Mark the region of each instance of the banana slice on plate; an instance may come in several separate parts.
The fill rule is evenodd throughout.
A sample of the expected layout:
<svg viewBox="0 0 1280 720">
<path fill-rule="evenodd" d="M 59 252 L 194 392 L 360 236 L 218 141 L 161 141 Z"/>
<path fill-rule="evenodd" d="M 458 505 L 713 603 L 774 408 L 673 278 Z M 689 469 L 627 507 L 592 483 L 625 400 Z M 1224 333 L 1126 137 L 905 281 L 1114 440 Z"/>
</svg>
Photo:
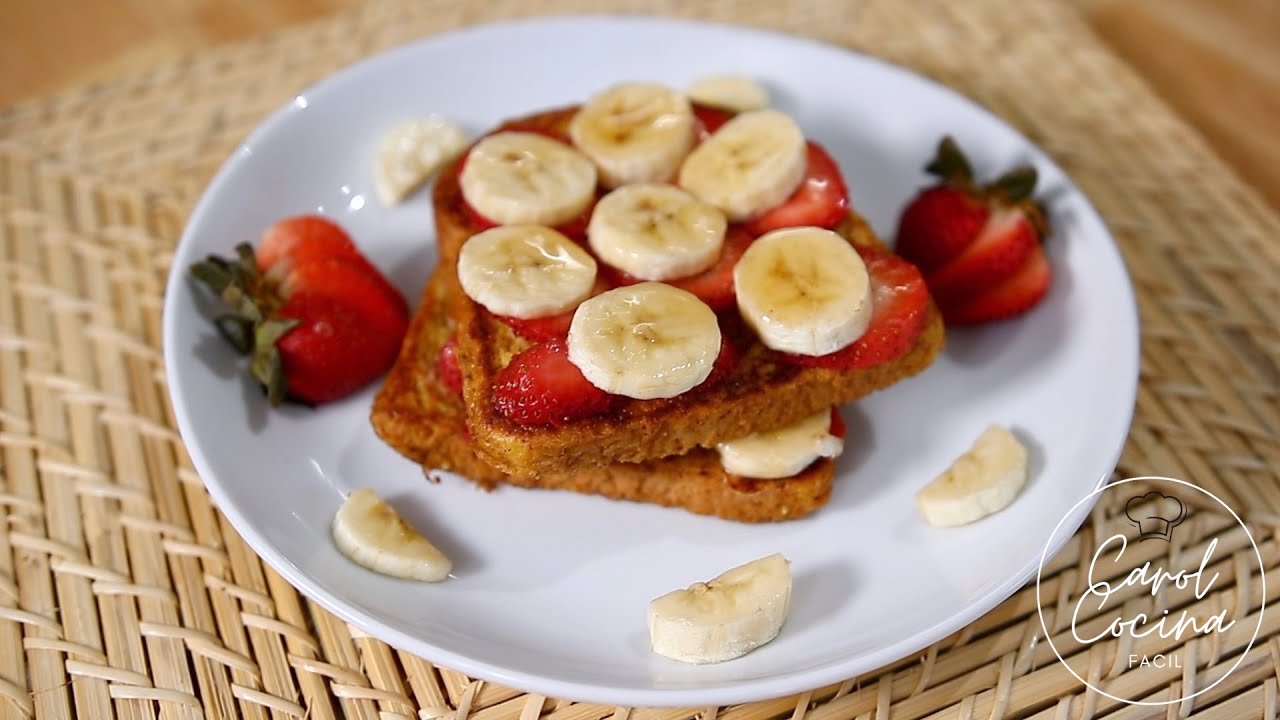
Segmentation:
<svg viewBox="0 0 1280 720">
<path fill-rule="evenodd" d="M 579 216 L 593 200 L 597 183 L 596 168 L 586 156 L 566 144 L 535 133 L 521 132 L 499 132 L 481 140 L 470 150 L 459 180 L 464 199 L 480 214 L 498 224 L 525 224 L 558 225 Z"/>
<path fill-rule="evenodd" d="M 392 127 L 383 137 L 380 143 L 375 165 L 375 188 L 381 202 L 388 206 L 398 204 L 421 185 L 442 166 L 456 157 L 467 147 L 467 136 L 460 127 L 438 116 L 407 120 Z"/>
<path fill-rule="evenodd" d="M 783 228 L 763 235 L 746 250 L 734 269 L 735 294 L 742 317 L 755 331 L 764 345 L 783 352 L 813 356 L 825 355 L 846 347 L 864 334 L 872 316 L 873 304 L 869 274 L 861 257 L 845 239 L 835 232 L 815 227 Z"/>
<path fill-rule="evenodd" d="M 535 318 L 561 313 L 573 308 L 591 293 L 597 274 L 597 263 L 582 247 L 554 229 L 537 225 L 509 225 L 492 228 L 472 236 L 462 245 L 457 262 L 458 279 L 467 296 L 495 314 L 518 318 Z"/>
<path fill-rule="evenodd" d="M 399 578 L 435 582 L 447 578 L 452 568 L 451 563 L 443 553 L 412 527 L 388 504 L 369 488 L 361 488 L 352 492 L 338 511 L 331 529 L 333 539 L 340 552 L 356 563 L 370 570 Z"/>
<path fill-rule="evenodd" d="M 689 276 L 707 269 L 719 259 L 728 222 L 719 210 L 674 185 L 642 183 L 619 187 L 598 201 L 587 229 L 588 242 L 600 259 L 638 279 L 647 280 L 665 280 Z"/>
<path fill-rule="evenodd" d="M 611 188 L 631 183 L 668 180 L 674 177 L 680 165 L 693 146 L 695 138 L 695 120 L 690 103 L 684 95 L 660 85 L 644 83 L 624 83 L 610 88 L 589 98 L 571 120 L 569 131 L 573 143 L 596 163 L 603 185 Z"/>
<path fill-rule="evenodd" d="M 710 374 L 721 347 L 721 332 L 714 312 L 693 294 L 663 283 L 646 282 L 607 291 L 581 303 L 574 313 L 567 338 L 569 359 L 593 385 L 607 392 L 643 400 L 677 396 L 701 384 Z"/>
<path fill-rule="evenodd" d="M 915 498 L 918 509 L 929 524 L 941 527 L 952 527 L 974 522 L 1007 507 L 1018 495 L 1028 480 L 1028 459 L 1026 449 L 1008 429 L 999 425 L 991 425 L 979 436 L 971 448 L 957 459 L 950 467 L 917 493 Z"/>
<path fill-rule="evenodd" d="M 648 610 L 648 622 L 652 649 L 665 657 L 689 663 L 715 663 L 737 658 L 773 640 L 778 634 L 789 612 L 792 581 L 789 562 L 782 554 L 774 554 L 726 571 L 714 579 L 665 594 L 651 601 Z"/>
<path fill-rule="evenodd" d="M 844 440 L 831 433 L 831 410 L 825 409 L 794 424 L 775 430 L 756 433 L 733 441 L 719 443 L 717 447 L 723 468 L 731 474 L 749 478 L 774 479 L 791 477 L 804 470 L 818 458 L 836 458 L 843 452 Z"/>
<path fill-rule="evenodd" d="M 736 115 L 690 153 L 679 170 L 678 184 L 698 197 L 722 210 L 732 222 L 747 220 L 783 202 L 796 190 L 807 169 L 806 141 L 800 128 L 790 117 L 776 110 L 766 109 Z"/>
<path fill-rule="evenodd" d="M 721 74 L 698 78 L 687 87 L 686 94 L 692 101 L 701 104 L 725 109 L 735 112 L 746 112 L 769 107 L 769 97 L 767 89 L 755 79 L 748 76 L 736 74 Z"/>
</svg>

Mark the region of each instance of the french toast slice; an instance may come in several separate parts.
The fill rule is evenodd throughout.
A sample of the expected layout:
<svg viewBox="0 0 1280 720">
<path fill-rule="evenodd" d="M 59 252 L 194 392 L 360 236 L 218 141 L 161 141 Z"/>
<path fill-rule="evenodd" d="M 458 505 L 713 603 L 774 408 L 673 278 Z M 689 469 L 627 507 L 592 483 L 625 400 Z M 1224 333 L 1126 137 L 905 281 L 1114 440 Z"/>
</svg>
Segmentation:
<svg viewBox="0 0 1280 720">
<path fill-rule="evenodd" d="M 468 438 L 462 401 L 447 388 L 438 371 L 439 349 L 454 329 L 445 307 L 458 292 L 451 267 L 440 265 L 424 289 L 397 360 L 377 394 L 372 407 L 371 422 L 378 435 L 393 448 L 426 469 L 443 469 L 459 474 L 489 490 L 501 484 L 602 495 L 614 499 L 652 503 L 742 522 L 765 522 L 797 519 L 813 512 L 828 502 L 834 477 L 835 461 L 820 458 L 798 475 L 781 480 L 751 480 L 726 474 L 714 450 L 697 449 L 681 456 L 634 464 L 612 464 L 556 473 L 508 474 L 481 460 Z"/>
<path fill-rule="evenodd" d="M 584 418 L 554 427 L 521 425 L 508 419 L 495 408 L 490 398 L 496 375 L 515 354 L 531 344 L 458 289 L 450 310 L 457 328 L 459 364 L 462 368 L 467 422 L 477 453 L 489 464 L 502 471 L 521 476 L 678 456 L 728 440 L 794 423 L 826 407 L 848 403 L 921 372 L 931 364 L 946 342 L 938 310 L 930 305 L 925 329 L 911 350 L 895 360 L 859 370 L 804 368 L 782 361 L 776 353 L 755 342 L 749 343 L 732 374 L 724 381 L 665 400 L 623 400 L 609 414 Z M 441 264 L 454 267 L 462 244 L 481 229 L 466 210 L 456 164 L 439 174 L 432 194 Z M 557 109 L 509 121 L 495 130 L 547 131 L 563 136 L 577 106 Z M 835 230 L 855 246 L 886 247 L 859 215 L 853 213 Z"/>
</svg>

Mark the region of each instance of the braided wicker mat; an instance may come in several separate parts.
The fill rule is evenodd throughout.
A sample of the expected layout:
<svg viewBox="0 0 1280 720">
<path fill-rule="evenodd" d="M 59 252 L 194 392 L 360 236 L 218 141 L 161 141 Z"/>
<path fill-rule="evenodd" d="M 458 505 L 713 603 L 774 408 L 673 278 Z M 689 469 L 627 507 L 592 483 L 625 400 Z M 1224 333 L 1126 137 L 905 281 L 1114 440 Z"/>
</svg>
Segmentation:
<svg viewBox="0 0 1280 720">
<path fill-rule="evenodd" d="M 267 112 L 327 73 L 381 49 L 448 28 L 501 17 L 580 10 L 694 15 L 808 35 L 887 58 L 938 79 L 997 111 L 1057 159 L 1096 203 L 1117 236 L 1138 292 L 1143 328 L 1142 376 L 1136 418 L 1118 473 L 1170 475 L 1198 483 L 1245 515 L 1260 546 L 1270 602 L 1280 593 L 1280 440 L 1280 333 L 1273 315 L 1280 309 L 1280 220 L 1064 6 L 1047 1 L 943 3 L 889 0 L 574 2 L 570 0 L 376 0 L 361 11 L 198 56 L 144 75 L 0 111 L 0 424 L 0 718 L 440 718 L 510 720 L 853 718 L 1276 718 L 1280 663 L 1280 611 L 1263 618 L 1258 640 L 1242 659 L 1249 633 L 1236 631 L 1180 645 L 1187 667 L 1138 676 L 1119 662 L 1125 648 L 1104 642 L 1067 658 L 1093 684 L 1132 697 L 1177 698 L 1235 671 L 1205 694 L 1167 707 L 1126 706 L 1085 687 L 1045 647 L 1032 584 L 952 638 L 884 669 L 800 695 L 734 707 L 660 710 L 604 707 L 531 695 L 469 678 L 373 641 L 306 600 L 257 558 L 211 504 L 173 427 L 159 353 L 163 279 L 187 211 L 225 155 Z M 1060 610 L 1103 532 L 1123 510 L 1105 502 L 1049 568 L 1047 621 L 1057 637 L 1068 621 Z M 1256 624 L 1263 593 L 1241 560 L 1254 554 L 1238 541 L 1219 549 L 1219 570 L 1238 584 L 1205 600 L 1236 609 L 1239 629 Z M 1186 524 L 1188 545 L 1234 521 L 1202 509 Z"/>
</svg>

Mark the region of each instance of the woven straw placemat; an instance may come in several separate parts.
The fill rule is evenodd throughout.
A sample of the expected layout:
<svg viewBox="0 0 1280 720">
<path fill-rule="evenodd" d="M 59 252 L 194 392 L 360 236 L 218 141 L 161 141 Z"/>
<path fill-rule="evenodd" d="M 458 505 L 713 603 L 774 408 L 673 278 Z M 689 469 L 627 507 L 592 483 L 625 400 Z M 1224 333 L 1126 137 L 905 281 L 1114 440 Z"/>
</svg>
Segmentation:
<svg viewBox="0 0 1280 720">
<path fill-rule="evenodd" d="M 1280 588 L 1280 556 L 1273 529 L 1280 521 L 1279 395 L 1280 219 L 1119 61 L 1105 50 L 1070 8 L 1046 0 L 949 2 L 887 0 L 575 2 L 571 0 L 376 0 L 360 11 L 194 57 L 136 77 L 0 111 L 0 424 L 0 718 L 473 718 L 477 720 L 644 720 L 806 718 L 818 719 L 1178 717 L 1275 718 L 1280 667 L 1280 612 L 1264 617 L 1260 637 L 1227 680 L 1188 702 L 1159 708 L 1122 705 L 1084 687 L 1043 643 L 1032 585 L 950 639 L 881 670 L 797 696 L 733 707 L 659 710 L 604 707 L 536 696 L 475 680 L 371 640 L 303 598 L 253 554 L 212 505 L 173 428 L 159 352 L 163 280 L 185 217 L 217 165 L 265 114 L 320 77 L 373 52 L 448 28 L 502 17 L 590 10 L 696 16 L 806 35 L 889 59 L 939 80 L 998 112 L 1053 156 L 1094 201 L 1117 236 L 1139 296 L 1143 349 L 1137 413 L 1118 473 L 1171 475 L 1198 483 L 1247 516 L 1260 545 L 1271 602 Z M 1174 698 L 1217 680 L 1239 658 L 1249 638 L 1236 632 L 1179 646 L 1191 667 L 1139 677 L 1120 666 L 1121 648 L 1105 643 L 1067 657 L 1089 680 L 1133 697 Z M 1070 588 L 1119 509 L 1105 502 L 1051 566 L 1046 588 Z M 1244 589 L 1210 596 L 1252 628 L 1262 599 L 1239 543 L 1223 550 L 1220 570 Z M 1192 544 L 1232 521 L 1202 510 L 1187 525 Z M 1055 638 L 1064 626 L 1060 596 L 1049 608 Z"/>
</svg>

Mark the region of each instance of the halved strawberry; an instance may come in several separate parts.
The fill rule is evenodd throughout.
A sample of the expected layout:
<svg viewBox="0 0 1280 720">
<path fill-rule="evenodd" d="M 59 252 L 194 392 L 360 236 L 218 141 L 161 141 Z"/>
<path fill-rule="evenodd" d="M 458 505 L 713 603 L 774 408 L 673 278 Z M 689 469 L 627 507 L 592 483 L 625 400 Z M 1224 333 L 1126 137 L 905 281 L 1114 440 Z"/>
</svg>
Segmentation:
<svg viewBox="0 0 1280 720">
<path fill-rule="evenodd" d="M 773 230 L 787 227 L 810 226 L 833 228 L 848 216 L 850 205 L 848 191 L 838 166 L 822 146 L 810 140 L 807 144 L 808 164 L 805 176 L 796 190 L 786 201 L 744 224 L 745 229 L 754 236 L 759 236 Z"/>
<path fill-rule="evenodd" d="M 692 108 L 695 118 L 695 131 L 697 143 L 703 141 L 727 122 L 734 117 L 734 113 L 724 109 L 693 103 Z"/>
<path fill-rule="evenodd" d="M 1018 208 L 1006 208 L 993 213 L 972 243 L 957 256 L 934 271 L 925 273 L 926 283 L 940 307 L 951 307 L 962 303 L 995 286 L 1012 275 L 1039 245 L 1039 236 L 1024 212 Z"/>
<path fill-rule="evenodd" d="M 915 264 L 926 274 L 940 267 L 959 255 L 977 236 L 987 222 L 990 212 L 987 204 L 962 189 L 946 185 L 939 185 L 922 190 L 905 208 L 899 222 L 895 249 L 898 254 Z"/>
<path fill-rule="evenodd" d="M 359 252 L 347 232 L 335 222 L 318 215 L 303 215 L 285 219 L 272 224 L 263 234 L 255 252 L 258 266 L 268 272 L 279 262 L 286 259 L 296 266 L 313 260 L 334 257 L 359 256 Z"/>
<path fill-rule="evenodd" d="M 873 314 L 867 330 L 858 340 L 836 352 L 821 356 L 780 354 L 788 361 L 801 366 L 846 370 L 865 368 L 896 359 L 911 350 L 925 327 L 930 299 L 925 282 L 915 266 L 889 251 L 859 247 L 858 251 L 865 263 L 870 276 L 873 307 Z"/>
<path fill-rule="evenodd" d="M 513 357 L 510 363 L 496 375 L 491 399 L 498 412 L 514 422 L 524 425 L 549 425 L 556 426 L 604 412 L 611 407 L 614 397 L 591 384 L 568 358 L 567 345 L 558 339 L 530 347 Z"/>
<path fill-rule="evenodd" d="M 1012 275 L 998 285 L 959 305 L 942 308 L 944 320 L 950 323 L 960 325 L 981 323 L 1005 319 L 1025 312 L 1037 304 L 1047 292 L 1051 283 L 1051 269 L 1041 247 L 1036 245 L 1024 262 Z"/>
<path fill-rule="evenodd" d="M 457 356 L 457 334 L 451 334 L 442 345 L 439 351 L 437 360 L 438 372 L 444 385 L 460 398 L 463 394 L 462 379 L 461 371 Z"/>
</svg>

